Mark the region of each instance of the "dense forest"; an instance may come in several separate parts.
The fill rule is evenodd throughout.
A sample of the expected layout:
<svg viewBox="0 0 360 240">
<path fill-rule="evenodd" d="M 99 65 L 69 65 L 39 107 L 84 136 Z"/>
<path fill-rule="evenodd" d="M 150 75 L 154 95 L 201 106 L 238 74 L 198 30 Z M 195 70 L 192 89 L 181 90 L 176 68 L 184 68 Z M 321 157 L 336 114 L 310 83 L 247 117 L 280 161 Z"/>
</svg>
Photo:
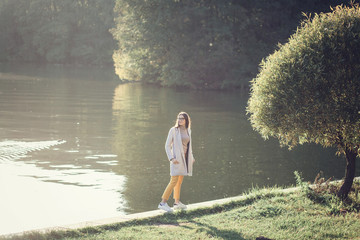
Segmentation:
<svg viewBox="0 0 360 240">
<path fill-rule="evenodd" d="M 296 29 L 304 18 L 303 13 L 326 12 L 330 11 L 330 6 L 349 3 L 349 1 L 329 0 L 165 0 L 0 0 L 0 61 L 6 61 L 98 65 L 115 65 L 116 72 L 121 80 L 133 80 L 165 86 L 177 86 L 198 89 L 224 89 L 246 87 L 250 79 L 254 78 L 258 71 L 259 62 L 277 48 L 278 43 L 284 43 Z"/>
<path fill-rule="evenodd" d="M 218 89 L 237 88 L 248 85 L 249 80 L 256 76 L 259 62 L 270 53 L 274 51 L 278 43 L 284 42 L 296 29 L 300 22 L 304 17 L 302 13 L 330 11 L 330 5 L 336 5 L 346 1 L 302 0 L 258 0 L 254 1 L 236 0 L 175 0 L 171 1 L 167 0 L 118 0 L 115 9 L 116 17 L 116 30 L 112 31 L 119 44 L 119 48 L 114 55 L 116 71 L 120 78 L 160 84 L 164 86 L 183 86 L 198 89 Z"/>
<path fill-rule="evenodd" d="M 114 0 L 0 0 L 0 61 L 7 61 L 49 63 L 99 65 L 113 65 L 112 56 L 116 43 L 108 30 L 114 26 Z"/>
</svg>

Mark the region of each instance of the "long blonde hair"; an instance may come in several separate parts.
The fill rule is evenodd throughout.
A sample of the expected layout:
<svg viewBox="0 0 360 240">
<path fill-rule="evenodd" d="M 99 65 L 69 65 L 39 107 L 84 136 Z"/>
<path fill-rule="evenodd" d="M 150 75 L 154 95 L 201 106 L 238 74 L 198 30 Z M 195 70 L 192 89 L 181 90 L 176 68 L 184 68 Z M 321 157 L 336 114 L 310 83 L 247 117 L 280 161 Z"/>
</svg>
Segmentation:
<svg viewBox="0 0 360 240">
<path fill-rule="evenodd" d="M 179 127 L 179 119 L 177 119 L 181 116 L 183 116 L 185 119 L 185 127 L 188 128 L 186 129 L 191 128 L 191 120 L 189 115 L 185 112 L 180 112 L 177 117 L 175 125 L 175 127 Z"/>
</svg>

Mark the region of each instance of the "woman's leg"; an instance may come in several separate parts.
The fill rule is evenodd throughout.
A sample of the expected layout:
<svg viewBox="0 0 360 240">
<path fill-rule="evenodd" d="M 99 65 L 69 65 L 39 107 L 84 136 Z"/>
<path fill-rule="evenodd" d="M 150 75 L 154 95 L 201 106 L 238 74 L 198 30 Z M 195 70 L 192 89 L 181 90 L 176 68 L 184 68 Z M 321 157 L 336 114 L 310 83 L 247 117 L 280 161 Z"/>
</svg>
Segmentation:
<svg viewBox="0 0 360 240">
<path fill-rule="evenodd" d="M 166 188 L 162 196 L 162 201 L 163 203 L 167 202 L 167 201 L 169 198 L 171 194 L 178 182 L 179 178 L 180 177 L 184 177 L 182 176 L 172 176 L 169 183 Z"/>
<path fill-rule="evenodd" d="M 179 177 L 176 185 L 174 189 L 174 197 L 176 205 L 178 202 L 179 204 L 180 197 L 181 187 L 183 180 L 184 176 L 177 176 Z"/>
</svg>

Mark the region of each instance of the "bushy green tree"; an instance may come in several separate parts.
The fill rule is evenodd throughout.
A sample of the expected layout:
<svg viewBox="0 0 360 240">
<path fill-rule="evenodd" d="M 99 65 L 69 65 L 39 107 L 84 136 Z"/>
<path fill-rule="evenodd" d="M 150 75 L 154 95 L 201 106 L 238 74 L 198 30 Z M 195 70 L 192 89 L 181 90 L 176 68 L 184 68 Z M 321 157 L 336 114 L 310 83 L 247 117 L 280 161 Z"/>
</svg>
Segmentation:
<svg viewBox="0 0 360 240">
<path fill-rule="evenodd" d="M 260 72 L 251 84 L 251 94 L 247 108 L 253 128 L 261 134 L 264 138 L 277 137 L 282 145 L 291 147 L 308 142 L 313 142 L 326 147 L 337 147 L 339 154 L 345 154 L 347 163 L 344 183 L 337 195 L 342 198 L 347 197 L 352 185 L 356 170 L 355 166 L 356 158 L 360 156 L 360 12 L 359 5 L 350 7 L 338 6 L 329 13 L 316 14 L 304 21 L 294 34 L 290 37 L 287 43 L 279 46 L 279 49 L 262 61 Z"/>
</svg>

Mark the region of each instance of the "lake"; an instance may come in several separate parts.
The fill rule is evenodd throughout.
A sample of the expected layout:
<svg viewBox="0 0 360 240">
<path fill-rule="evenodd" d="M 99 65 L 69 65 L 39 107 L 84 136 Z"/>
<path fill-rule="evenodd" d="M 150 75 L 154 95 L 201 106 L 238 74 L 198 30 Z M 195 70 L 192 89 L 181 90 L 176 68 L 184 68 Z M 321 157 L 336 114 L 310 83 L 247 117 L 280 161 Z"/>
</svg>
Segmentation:
<svg viewBox="0 0 360 240">
<path fill-rule="evenodd" d="M 195 158 L 194 175 L 184 179 L 181 197 L 183 203 L 188 204 L 239 195 L 255 186 L 291 185 L 295 183 L 293 171 L 302 172 L 305 179 L 312 181 L 321 170 L 325 178 L 332 177 L 339 179 L 344 176 L 345 160 L 335 155 L 335 150 L 311 144 L 297 147 L 291 151 L 280 147 L 276 139 L 264 141 L 257 132 L 253 131 L 246 115 L 247 93 L 232 91 L 227 92 L 207 91 L 177 90 L 133 83 L 121 84 L 114 75 L 113 69 L 100 69 L 81 67 L 20 65 L 2 64 L 0 68 L 0 189 L 1 193 L 0 216 L 0 234 L 22 231 L 37 228 L 68 224 L 152 210 L 156 209 L 169 179 L 169 163 L 166 157 L 164 146 L 168 131 L 174 125 L 178 112 L 186 111 L 192 119 L 193 154 Z"/>
</svg>

